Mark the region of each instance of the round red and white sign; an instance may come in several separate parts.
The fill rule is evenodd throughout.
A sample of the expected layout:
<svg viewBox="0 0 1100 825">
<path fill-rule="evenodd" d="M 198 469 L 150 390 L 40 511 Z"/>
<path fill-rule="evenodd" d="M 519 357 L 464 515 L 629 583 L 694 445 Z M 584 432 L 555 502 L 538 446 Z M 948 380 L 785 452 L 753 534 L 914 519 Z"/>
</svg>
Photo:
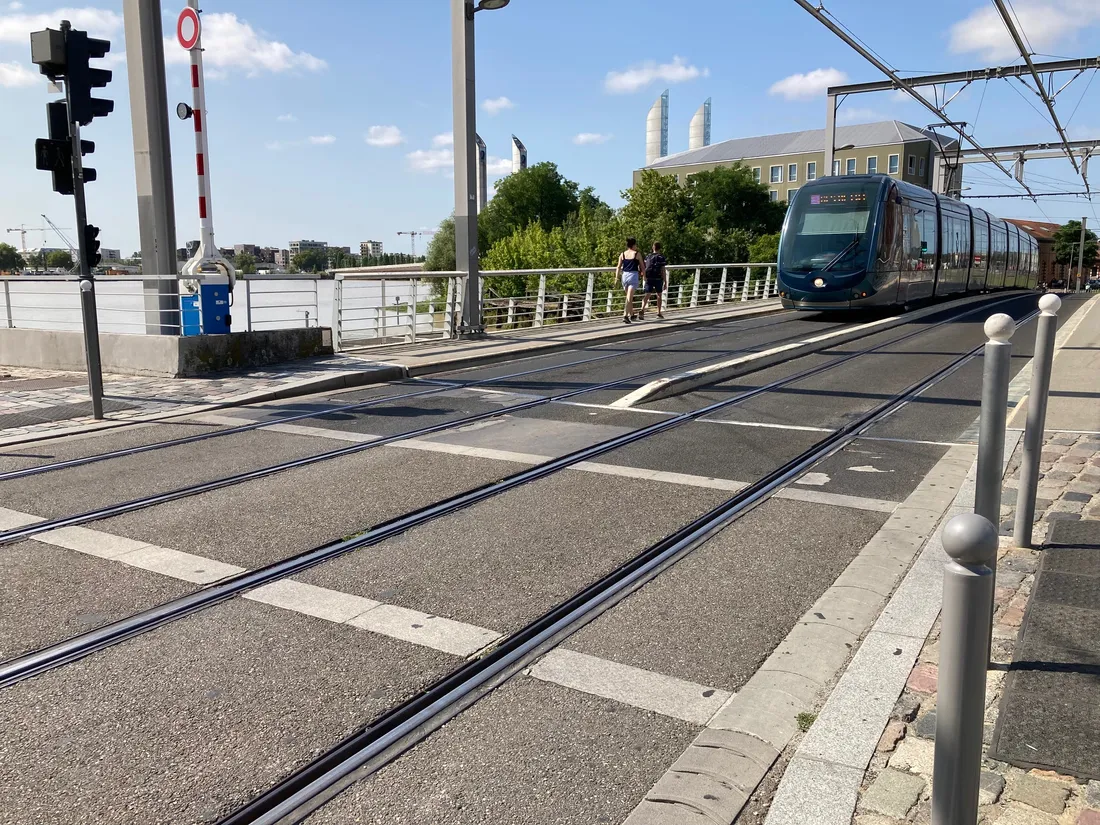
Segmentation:
<svg viewBox="0 0 1100 825">
<path fill-rule="evenodd" d="M 199 39 L 201 26 L 198 14 L 195 9 L 186 6 L 180 13 L 177 24 L 177 40 L 186 51 L 195 48 Z"/>
</svg>

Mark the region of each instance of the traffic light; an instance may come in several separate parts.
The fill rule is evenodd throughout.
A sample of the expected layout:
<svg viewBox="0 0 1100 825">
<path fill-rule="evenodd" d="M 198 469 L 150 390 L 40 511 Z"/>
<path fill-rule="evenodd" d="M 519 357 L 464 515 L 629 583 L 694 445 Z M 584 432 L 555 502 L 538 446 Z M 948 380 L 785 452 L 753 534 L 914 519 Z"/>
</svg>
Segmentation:
<svg viewBox="0 0 1100 825">
<path fill-rule="evenodd" d="M 114 101 L 91 97 L 92 89 L 105 87 L 113 78 L 110 70 L 91 68 L 88 60 L 102 58 L 110 51 L 110 41 L 88 37 L 84 31 L 69 30 L 65 40 L 66 70 L 69 86 L 70 119 L 82 125 L 88 125 L 95 117 L 105 117 L 114 110 Z"/>
<path fill-rule="evenodd" d="M 83 248 L 89 271 L 98 266 L 102 259 L 100 252 L 100 242 L 98 239 L 100 232 L 99 228 L 88 223 L 84 228 L 84 243 Z"/>
<path fill-rule="evenodd" d="M 104 87 L 112 78 L 112 71 L 90 67 L 89 60 L 104 57 L 110 49 L 109 41 L 89 38 L 86 32 L 72 30 L 67 22 L 63 22 L 60 31 L 49 29 L 31 33 L 32 61 L 40 67 L 40 72 L 55 81 L 63 80 L 67 88 L 67 101 L 56 101 L 47 105 L 49 138 L 36 140 L 36 168 L 53 172 L 54 191 L 68 195 L 74 194 L 74 163 L 69 124 L 87 125 L 96 117 L 102 117 L 114 111 L 114 101 L 91 97 L 91 89 Z M 81 140 L 80 149 L 81 156 L 95 152 L 95 142 Z M 97 176 L 95 168 L 82 167 L 83 182 L 95 181 Z"/>
</svg>

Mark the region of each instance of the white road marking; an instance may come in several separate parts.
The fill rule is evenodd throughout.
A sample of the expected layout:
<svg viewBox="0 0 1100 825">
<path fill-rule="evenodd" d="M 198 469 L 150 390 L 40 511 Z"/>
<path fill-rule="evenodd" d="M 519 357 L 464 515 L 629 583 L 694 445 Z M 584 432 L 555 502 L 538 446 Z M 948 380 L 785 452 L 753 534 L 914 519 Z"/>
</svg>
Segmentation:
<svg viewBox="0 0 1100 825">
<path fill-rule="evenodd" d="M 831 477 L 826 473 L 814 472 L 805 473 L 801 478 L 795 480 L 794 484 L 814 486 L 823 486 L 831 481 Z"/>
<path fill-rule="evenodd" d="M 388 604 L 383 604 L 349 620 L 347 624 L 365 630 L 455 655 L 468 657 L 499 638 L 500 634 L 491 630 L 402 607 Z"/>
<path fill-rule="evenodd" d="M 729 692 L 658 673 L 606 660 L 585 654 L 559 648 L 548 653 L 525 672 L 536 679 L 564 686 L 574 690 L 606 698 L 634 707 L 704 726 L 731 696 Z"/>
<path fill-rule="evenodd" d="M 130 566 L 136 567 L 170 577 L 198 584 L 209 584 L 230 576 L 244 572 L 245 568 L 239 567 L 181 551 L 150 544 L 119 556 L 115 559 Z"/>
<path fill-rule="evenodd" d="M 878 474 L 885 474 L 894 472 L 894 470 L 881 470 L 871 465 L 862 465 L 846 468 L 852 472 Z"/>
<path fill-rule="evenodd" d="M 621 408 L 606 404 L 600 404 L 566 401 L 551 401 L 550 403 L 559 405 L 615 411 L 621 412 Z M 630 411 L 633 412 L 656 415 L 673 416 L 680 414 L 676 412 L 661 410 L 637 408 Z"/>
<path fill-rule="evenodd" d="M 381 605 L 382 602 L 289 579 L 283 579 L 265 585 L 243 594 L 243 598 L 338 623 L 343 623 Z"/>
<path fill-rule="evenodd" d="M 612 407 L 629 408 L 667 386 L 698 378 L 703 378 L 733 367 L 813 344 L 825 341 L 855 332 L 879 326 L 886 323 L 894 322 L 896 318 L 889 317 L 859 325 L 845 327 L 838 330 L 725 361 L 700 367 L 681 373 L 655 380 L 613 402 Z"/>
<path fill-rule="evenodd" d="M 859 436 L 859 441 L 871 441 L 926 445 L 950 447 L 968 446 L 974 446 L 973 443 L 947 442 L 899 438 Z"/>
<path fill-rule="evenodd" d="M 275 424 L 264 428 L 271 431 L 295 435 L 318 437 L 326 437 L 338 440 L 356 443 L 366 443 L 378 440 L 381 436 L 359 433 L 353 431 L 333 429 L 294 424 Z"/>
<path fill-rule="evenodd" d="M 46 520 L 43 518 L 0 507 L 0 530 L 6 531 L 23 527 Z"/>
<path fill-rule="evenodd" d="M 824 491 L 803 489 L 789 487 L 781 490 L 774 494 L 774 498 L 801 501 L 875 512 L 892 513 L 898 508 L 900 502 L 840 494 L 830 493 Z"/>
<path fill-rule="evenodd" d="M 723 424 L 737 426 L 813 432 L 818 432 L 829 433 L 833 431 L 829 429 L 817 427 L 758 422 L 706 418 L 702 418 L 697 420 L 702 423 L 710 423 Z"/>
</svg>

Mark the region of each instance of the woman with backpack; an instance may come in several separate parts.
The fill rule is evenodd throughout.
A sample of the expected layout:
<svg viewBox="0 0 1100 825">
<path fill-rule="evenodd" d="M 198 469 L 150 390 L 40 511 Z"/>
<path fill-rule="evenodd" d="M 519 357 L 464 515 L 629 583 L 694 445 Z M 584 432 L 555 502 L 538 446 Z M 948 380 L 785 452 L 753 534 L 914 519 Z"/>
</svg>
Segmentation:
<svg viewBox="0 0 1100 825">
<path fill-rule="evenodd" d="M 620 254 L 615 274 L 620 277 L 622 285 L 626 292 L 624 308 L 624 323 L 630 324 L 634 318 L 633 305 L 634 294 L 640 285 L 641 279 L 645 272 L 644 265 L 641 254 L 636 248 L 636 239 L 631 237 L 626 240 L 627 249 Z"/>
</svg>

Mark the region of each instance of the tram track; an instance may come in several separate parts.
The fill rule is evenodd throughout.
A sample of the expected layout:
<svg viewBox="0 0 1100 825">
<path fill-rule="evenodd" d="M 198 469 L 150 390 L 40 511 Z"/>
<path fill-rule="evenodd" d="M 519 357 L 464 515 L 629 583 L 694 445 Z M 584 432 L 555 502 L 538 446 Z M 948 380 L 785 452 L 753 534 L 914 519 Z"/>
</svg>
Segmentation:
<svg viewBox="0 0 1100 825">
<path fill-rule="evenodd" d="M 438 395 L 449 391 L 476 388 L 535 375 L 640 354 L 641 349 L 628 349 L 514 373 L 466 382 L 453 382 L 415 391 L 382 396 L 352 403 L 235 426 L 213 432 L 202 433 L 55 462 L 0 473 L 0 482 L 22 479 L 46 473 L 154 451 L 167 448 L 193 444 L 231 435 L 265 429 L 278 425 L 336 414 L 360 411 L 388 403 Z M 711 329 L 705 334 L 652 347 L 649 351 L 668 351 L 675 347 L 721 337 L 732 333 L 753 331 L 799 320 L 797 312 L 789 311 L 778 314 L 789 317 L 754 326 L 746 325 L 739 330 L 738 325 L 758 318 L 734 319 Z M 685 330 L 677 329 L 655 335 L 648 339 L 680 334 Z M 457 373 L 484 369 L 485 365 L 462 368 Z M 791 336 L 769 344 L 784 342 L 802 336 Z M 531 358 L 544 358 L 546 354 L 538 354 Z M 749 352 L 752 350 L 734 350 L 733 352 Z"/>
<path fill-rule="evenodd" d="M 571 390 L 559 394 L 537 397 L 455 419 L 380 437 L 374 440 L 350 445 L 219 478 L 96 508 L 80 513 L 57 517 L 0 532 L 0 547 L 58 528 L 81 525 L 134 512 L 145 508 L 194 496 L 326 461 L 363 452 L 371 449 L 447 431 L 504 415 L 564 401 L 590 393 L 602 391 L 655 377 L 668 371 L 669 367 L 660 367 L 646 372 Z M 728 353 L 711 353 L 681 364 L 677 368 L 689 367 L 728 357 Z M 804 336 L 800 333 L 773 341 L 763 346 L 771 347 Z M 421 392 L 427 394 L 457 390 L 464 387 L 446 387 Z M 867 330 L 869 335 L 881 330 Z M 767 365 L 762 361 L 757 369 Z"/>
<path fill-rule="evenodd" d="M 303 820 L 354 782 L 389 763 L 565 639 L 589 621 L 687 555 L 815 465 L 843 449 L 862 434 L 964 366 L 983 351 L 984 342 L 957 357 L 829 434 L 687 525 L 662 538 L 609 573 L 542 614 L 522 628 L 492 643 L 443 678 L 387 711 L 254 799 L 217 821 L 217 825 L 292 825 Z M 1035 317 L 1038 312 L 1031 312 L 1017 322 L 1019 327 Z"/>
<path fill-rule="evenodd" d="M 498 480 L 398 516 L 355 535 L 319 546 L 268 565 L 238 574 L 176 599 L 0 664 L 0 689 L 91 654 L 269 583 L 286 578 L 356 550 L 375 545 L 400 534 L 559 471 L 653 436 L 837 367 L 855 359 L 926 333 L 970 315 L 989 310 L 991 305 L 983 305 L 960 315 L 952 316 L 867 348 L 856 351 L 685 413 L 670 417 L 536 465 Z M 31 527 L 38 527 L 49 522 L 39 522 Z"/>
</svg>

